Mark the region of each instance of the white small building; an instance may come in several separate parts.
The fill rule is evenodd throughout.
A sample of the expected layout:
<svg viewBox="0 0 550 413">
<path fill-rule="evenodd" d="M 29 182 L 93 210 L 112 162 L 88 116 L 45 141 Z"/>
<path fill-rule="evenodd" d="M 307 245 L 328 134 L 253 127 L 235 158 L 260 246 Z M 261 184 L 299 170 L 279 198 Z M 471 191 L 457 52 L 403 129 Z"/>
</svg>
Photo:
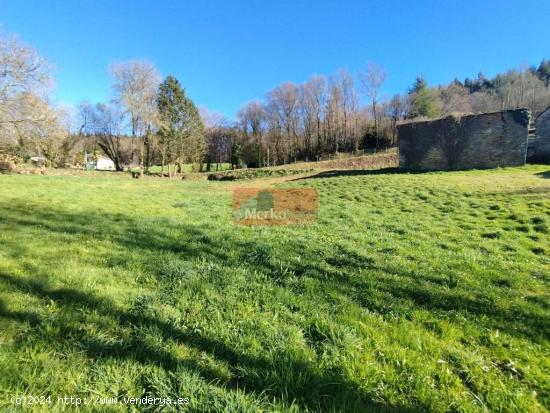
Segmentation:
<svg viewBox="0 0 550 413">
<path fill-rule="evenodd" d="M 109 158 L 105 156 L 102 156 L 98 158 L 96 165 L 96 169 L 99 170 L 115 170 L 116 168 L 114 162 Z"/>
<path fill-rule="evenodd" d="M 92 154 L 86 154 L 86 169 L 91 170 L 114 171 L 117 169 L 113 161 L 109 157 L 102 155 L 97 158 L 96 162 Z"/>
</svg>

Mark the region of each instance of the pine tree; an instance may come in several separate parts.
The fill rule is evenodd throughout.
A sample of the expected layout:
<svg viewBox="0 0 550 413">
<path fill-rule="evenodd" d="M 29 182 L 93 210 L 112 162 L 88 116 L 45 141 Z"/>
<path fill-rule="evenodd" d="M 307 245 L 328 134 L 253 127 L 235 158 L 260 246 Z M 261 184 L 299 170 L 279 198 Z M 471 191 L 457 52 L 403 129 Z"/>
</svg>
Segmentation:
<svg viewBox="0 0 550 413">
<path fill-rule="evenodd" d="M 239 168 L 242 166 L 243 162 L 243 149 L 241 144 L 236 142 L 232 144 L 231 151 L 231 159 L 232 169 Z"/>
<path fill-rule="evenodd" d="M 204 124 L 197 108 L 191 99 L 185 96 L 185 104 L 184 102 L 186 123 L 184 131 L 183 154 L 185 161 L 193 164 L 193 168 L 196 172 L 202 170 L 202 165 L 206 152 L 205 129 Z"/>
<path fill-rule="evenodd" d="M 434 118 L 440 116 L 440 111 L 438 105 L 438 100 L 436 91 L 429 88 L 426 81 L 423 76 L 418 76 L 409 91 L 410 103 L 410 110 L 408 116 L 409 118 L 424 117 Z"/>
<path fill-rule="evenodd" d="M 178 80 L 174 76 L 169 76 L 160 84 L 157 100 L 157 105 L 159 113 L 159 143 L 164 164 L 190 162 L 194 164 L 194 168 L 202 166 L 202 162 L 206 149 L 204 126 L 198 110 L 191 99 L 187 97 Z"/>
<path fill-rule="evenodd" d="M 545 59 L 543 59 L 540 64 L 536 71 L 537 72 L 537 76 L 544 82 L 547 87 L 550 85 L 550 61 Z"/>
</svg>

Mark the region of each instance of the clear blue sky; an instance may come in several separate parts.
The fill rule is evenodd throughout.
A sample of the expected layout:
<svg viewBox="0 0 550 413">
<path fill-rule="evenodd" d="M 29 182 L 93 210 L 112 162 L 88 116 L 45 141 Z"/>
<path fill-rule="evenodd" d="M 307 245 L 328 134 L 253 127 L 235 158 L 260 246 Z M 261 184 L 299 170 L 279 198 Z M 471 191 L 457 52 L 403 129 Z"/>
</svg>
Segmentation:
<svg viewBox="0 0 550 413">
<path fill-rule="evenodd" d="M 56 100 L 75 105 L 81 100 L 102 101 L 109 99 L 111 91 L 108 67 L 112 62 L 141 57 L 155 63 L 163 75 L 174 74 L 197 104 L 233 117 L 240 106 L 251 99 L 263 97 L 268 90 L 284 81 L 302 82 L 314 74 L 331 74 L 339 68 L 346 68 L 354 72 L 371 59 L 386 67 L 389 76 L 383 90 L 388 95 L 405 91 L 418 73 L 423 73 L 430 84 L 447 83 L 454 78 L 475 77 L 480 70 L 490 77 L 501 71 L 527 64 L 538 64 L 543 57 L 550 58 L 550 0 L 402 1 L 298 1 L 265 1 L 105 0 L 42 1 L 30 0 L 0 0 L 0 21 L 4 33 L 16 33 L 56 66 Z"/>
</svg>

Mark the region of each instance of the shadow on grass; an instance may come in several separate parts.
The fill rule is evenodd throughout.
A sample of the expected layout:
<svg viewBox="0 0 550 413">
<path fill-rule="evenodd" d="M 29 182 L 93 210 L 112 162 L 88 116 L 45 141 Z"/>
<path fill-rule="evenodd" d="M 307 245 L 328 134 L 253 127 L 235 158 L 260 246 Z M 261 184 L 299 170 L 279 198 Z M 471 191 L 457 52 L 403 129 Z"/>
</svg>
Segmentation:
<svg viewBox="0 0 550 413">
<path fill-rule="evenodd" d="M 415 412 L 420 410 L 403 407 L 392 407 L 362 399 L 356 386 L 337 374 L 324 373 L 318 368 L 305 361 L 294 358 L 291 353 L 282 353 L 274 360 L 248 356 L 235 351 L 225 343 L 196 332 L 185 331 L 167 322 L 143 313 L 123 310 L 108 299 L 98 297 L 91 293 L 69 288 L 49 288 L 46 283 L 11 275 L 0 271 L 0 281 L 13 292 L 22 292 L 50 302 L 56 302 L 66 312 L 92 312 L 104 318 L 103 332 L 107 331 L 110 321 L 115 320 L 118 327 L 130 331 L 130 338 L 115 341 L 102 339 L 89 334 L 83 326 L 88 320 L 75 320 L 70 324 L 65 317 L 48 322 L 58 329 L 59 335 L 51 333 L 56 329 L 35 333 L 48 348 L 70 347 L 86 353 L 89 358 L 121 359 L 159 366 L 168 371 L 174 371 L 181 367 L 196 372 L 209 383 L 258 394 L 270 394 L 275 397 L 281 397 L 304 408 L 323 411 L 328 408 L 332 409 L 339 406 L 332 403 L 336 400 L 343 400 L 352 411 Z M 189 359 L 181 360 L 168 351 L 150 344 L 142 337 L 149 327 L 161 334 L 164 342 L 173 342 L 191 347 L 200 352 L 205 352 L 229 364 L 234 377 L 229 381 L 224 381 L 217 372 Z M 0 300 L 0 317 L 29 323 L 36 329 L 40 329 L 40 316 L 31 312 L 13 312 L 6 309 L 4 303 Z M 271 376 L 279 369 L 292 372 L 301 378 L 302 387 L 279 388 Z M 94 326 L 97 330 L 98 318 L 94 317 Z"/>
<path fill-rule="evenodd" d="M 443 171 L 431 171 L 413 170 L 403 169 L 396 167 L 385 167 L 387 168 L 373 169 L 358 169 L 336 170 L 325 171 L 315 174 L 290 180 L 291 181 L 296 181 L 320 178 L 329 178 L 347 176 L 365 176 L 399 174 L 425 174 L 437 172 L 445 172 Z"/>
<path fill-rule="evenodd" d="M 352 169 L 348 170 L 333 170 L 321 172 L 316 174 L 289 180 L 292 181 L 296 181 L 312 179 L 321 178 L 329 178 L 343 176 L 352 176 L 373 175 L 392 174 L 403 173 L 405 172 L 395 167 L 389 167 L 387 168 L 376 169 L 368 170 Z"/>
<path fill-rule="evenodd" d="M 550 179 L 550 170 L 542 172 L 540 172 L 535 174 L 535 175 L 545 179 Z"/>
<path fill-rule="evenodd" d="M 4 302 L 0 298 L 0 317 L 12 319 L 21 322 L 27 322 L 31 327 L 35 327 L 40 324 L 41 320 L 39 315 L 37 313 L 24 311 L 9 311 L 6 306 Z M 3 276 L 0 272 L 0 278 Z"/>
<path fill-rule="evenodd" d="M 60 308 L 59 315 L 50 315 L 43 321 L 37 313 L 22 311 L 12 311 L 0 300 L 0 318 L 31 324 L 34 343 L 41 342 L 47 348 L 83 352 L 91 359 L 118 359 L 138 362 L 142 364 L 160 366 L 168 372 L 183 368 L 198 373 L 206 382 L 229 389 L 238 389 L 252 395 L 269 395 L 273 399 L 295 404 L 304 409 L 316 411 L 337 411 L 341 401 L 351 411 L 418 411 L 404 406 L 393 408 L 365 398 L 356 385 L 337 372 L 328 372 L 290 351 L 280 351 L 270 358 L 255 357 L 236 351 L 230 344 L 202 333 L 194 331 L 156 317 L 147 309 L 122 308 L 110 299 L 85 290 L 69 287 L 52 287 L 49 280 L 52 268 L 46 269 L 38 259 L 31 264 L 21 263 L 23 276 L 16 276 L 0 269 L 0 282 L 5 292 L 25 294 L 40 299 L 45 304 L 55 302 Z M 107 238 L 126 248 L 138 249 L 152 257 L 162 251 L 180 254 L 187 259 L 201 256 L 223 261 L 229 259 L 220 240 L 220 245 L 197 227 L 184 226 L 185 238 L 180 240 L 169 236 L 156 226 L 144 228 L 131 218 L 91 212 L 79 214 L 50 209 L 34 208 L 29 205 L 1 205 L 0 222 L 11 227 L 27 229 L 32 227 L 48 233 L 58 234 L 61 240 L 72 235 L 100 242 Z M 215 370 L 191 358 L 181 359 L 170 351 L 169 343 L 182 344 L 196 350 L 195 354 L 206 353 L 229 365 L 231 375 L 228 381 Z M 149 330 L 162 337 L 163 346 L 151 344 L 146 337 Z M 119 227 L 117 232 L 106 233 L 100 229 L 106 226 Z M 24 346 L 29 335 L 18 337 L 17 347 Z M 237 248 L 250 248 L 246 243 Z M 44 322 L 50 328 L 42 328 Z M 278 375 L 287 379 L 278 380 Z"/>
<path fill-rule="evenodd" d="M 201 258 L 232 266 L 247 266 L 252 272 L 260 268 L 277 286 L 286 287 L 285 279 L 289 276 L 281 271 L 281 261 L 275 262 L 272 258 L 280 255 L 273 247 L 262 243 L 262 239 L 242 240 L 230 233 L 225 233 L 215 237 L 195 225 L 169 223 L 162 225 L 155 222 L 144 224 L 122 214 L 112 214 L 91 212 L 77 213 L 51 209 L 47 210 L 27 204 L 16 204 L 4 205 L 0 204 L 0 222 L 10 225 L 39 228 L 63 236 L 71 235 L 85 236 L 100 243 L 105 239 L 122 247 L 118 256 L 115 251 L 108 251 L 104 259 L 108 266 L 127 263 L 126 250 L 139 250 L 143 260 L 152 272 L 158 272 L 158 253 L 171 253 L 189 260 Z M 381 313 L 390 308 L 395 300 L 407 300 L 418 306 L 451 314 L 461 313 L 485 320 L 480 322 L 490 328 L 497 328 L 510 334 L 539 341 L 549 338 L 550 315 L 542 316 L 516 308 L 504 309 L 482 295 L 465 289 L 449 289 L 441 277 L 431 280 L 426 276 L 419 280 L 418 276 L 399 269 L 387 268 L 384 264 L 350 250 L 341 251 L 334 249 L 334 256 L 321 260 L 317 257 L 306 257 L 298 263 L 284 261 L 290 274 L 317 279 L 326 291 L 338 291 L 344 296 L 351 294 L 362 298 L 357 299 L 358 304 Z M 358 267 L 393 276 L 396 281 L 389 283 L 383 278 L 372 277 L 368 279 L 355 276 Z M 303 250 L 299 241 L 287 240 L 287 247 L 295 251 Z M 420 285 L 419 281 L 427 281 L 430 288 Z M 20 246 L 14 246 L 18 255 L 22 253 Z M 37 268 L 24 268 L 29 272 L 36 272 Z M 356 293 L 369 290 L 369 296 Z M 233 251 L 233 256 L 228 255 L 228 251 Z"/>
<path fill-rule="evenodd" d="M 59 335 L 40 329 L 42 322 L 37 314 L 10 310 L 0 302 L 0 317 L 27 323 L 35 327 L 34 332 L 51 347 L 70 347 L 83 351 L 91 358 L 116 358 L 161 366 L 166 370 L 173 371 L 181 367 L 197 372 L 206 380 L 229 389 L 240 389 L 252 394 L 263 393 L 310 410 L 329 410 L 338 407 L 335 403 L 345 400 L 355 410 L 392 411 L 391 407 L 378 404 L 368 399 L 357 386 L 337 372 L 327 372 L 289 351 L 282 351 L 274 358 L 253 357 L 235 350 L 232 344 L 199 332 L 194 332 L 151 315 L 147 310 L 125 310 L 109 299 L 75 288 L 52 288 L 48 281 L 49 275 L 38 257 L 35 265 L 22 264 L 25 277 L 15 276 L 6 271 L 0 271 L 0 280 L 8 290 L 29 294 L 46 302 L 55 301 L 62 309 L 63 315 L 48 321 L 59 328 Z M 33 227 L 39 233 L 58 235 L 61 249 L 63 242 L 89 241 L 114 243 L 115 250 L 103 253 L 102 265 L 124 264 L 126 260 L 136 259 L 124 255 L 128 250 L 139 251 L 145 262 L 151 258 L 154 267 L 158 253 L 172 253 L 188 260 L 204 258 L 226 265 L 244 265 L 267 274 L 275 285 L 286 288 L 287 275 L 283 274 L 272 258 L 280 255 L 273 248 L 258 241 L 242 241 L 230 233 L 214 236 L 194 225 L 138 221 L 124 215 L 93 211 L 77 212 L 51 208 L 46 210 L 38 204 L 0 203 L 0 224 L 13 231 L 24 231 Z M 437 311 L 439 315 L 463 314 L 485 326 L 537 341 L 547 339 L 550 317 L 526 313 L 522 309 L 504 310 L 483 297 L 464 290 L 458 293 L 436 283 L 429 290 L 416 282 L 412 274 L 390 272 L 377 260 L 343 249 L 324 261 L 305 256 L 301 263 L 288 263 L 289 270 L 298 277 L 317 279 L 320 287 L 319 301 L 336 292 L 354 299 L 357 304 L 383 315 L 393 311 L 408 313 L 416 307 Z M 232 377 L 227 381 L 211 368 L 190 359 L 182 360 L 163 347 L 150 344 L 142 334 L 149 329 L 159 332 L 165 342 L 183 344 L 229 364 Z M 108 340 L 86 333 L 88 312 L 100 315 L 107 330 L 114 323 L 128 334 L 112 331 L 118 340 Z M 367 279 L 356 276 L 357 267 L 398 277 L 399 282 L 391 283 L 382 278 Z M 303 379 L 298 385 L 275 380 L 277 374 L 285 375 L 285 371 Z M 386 171 L 343 171 L 364 174 L 401 173 L 393 167 Z M 67 324 L 65 314 L 79 314 L 80 319 Z M 302 251 L 299 241 L 291 241 L 287 247 L 297 251 Z M 415 411 L 399 405 L 394 411 Z M 30 254 L 17 248 L 10 252 L 16 254 Z M 5 244 L 7 254 L 14 245 Z M 226 251 L 237 251 L 233 256 Z"/>
</svg>

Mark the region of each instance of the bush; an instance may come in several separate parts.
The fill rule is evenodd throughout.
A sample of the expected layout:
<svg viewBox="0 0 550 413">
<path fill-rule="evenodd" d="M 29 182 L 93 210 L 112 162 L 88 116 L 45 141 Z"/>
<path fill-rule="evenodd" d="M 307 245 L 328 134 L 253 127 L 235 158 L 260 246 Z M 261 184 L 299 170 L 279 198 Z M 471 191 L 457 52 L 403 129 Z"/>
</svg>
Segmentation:
<svg viewBox="0 0 550 413">
<path fill-rule="evenodd" d="M 208 180 L 224 181 L 228 181 L 244 179 L 253 179 L 267 177 L 278 177 L 308 173 L 313 171 L 313 168 L 307 169 L 254 169 L 250 168 L 248 169 L 240 169 L 208 174 Z"/>
<path fill-rule="evenodd" d="M 15 163 L 9 160 L 0 160 L 0 172 L 4 173 L 9 172 L 13 172 L 16 168 Z"/>
<path fill-rule="evenodd" d="M 18 157 L 14 155 L 4 154 L 0 154 L 0 173 L 5 173 L 14 172 L 16 169 L 18 164 L 22 163 L 22 160 Z"/>
</svg>

